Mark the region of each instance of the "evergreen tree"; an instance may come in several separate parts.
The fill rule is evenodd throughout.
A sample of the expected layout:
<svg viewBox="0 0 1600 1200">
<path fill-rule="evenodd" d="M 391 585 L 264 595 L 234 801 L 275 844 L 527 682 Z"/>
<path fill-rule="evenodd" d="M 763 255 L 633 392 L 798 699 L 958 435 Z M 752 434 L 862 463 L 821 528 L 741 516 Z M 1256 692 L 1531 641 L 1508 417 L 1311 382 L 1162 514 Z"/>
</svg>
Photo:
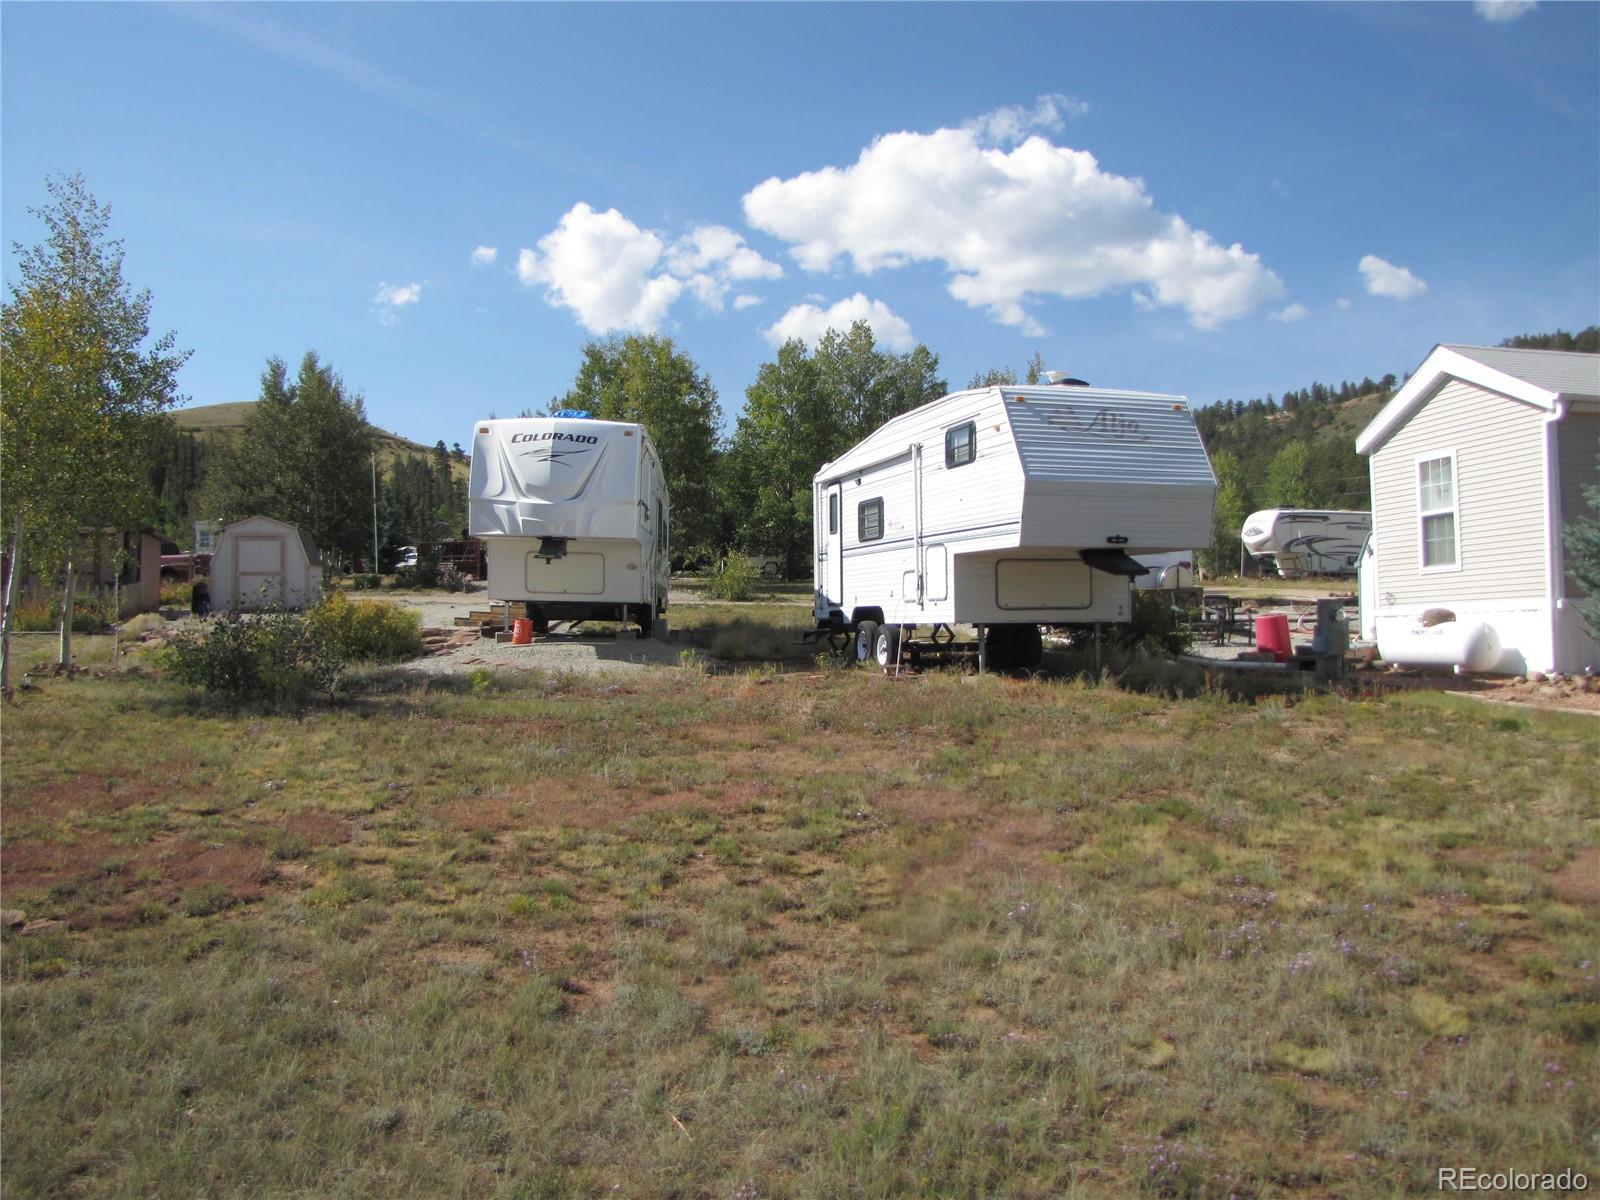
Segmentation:
<svg viewBox="0 0 1600 1200">
<path fill-rule="evenodd" d="M 371 459 L 375 445 L 360 393 L 348 395 L 342 379 L 308 350 L 292 382 L 282 359 L 272 358 L 262 376 L 260 398 L 247 417 L 236 443 L 224 449 L 218 469 L 207 473 L 207 511 L 228 522 L 258 513 L 298 525 L 324 552 L 358 554 L 369 544 L 371 515 Z"/>
<path fill-rule="evenodd" d="M 1582 491 L 1588 512 L 1565 525 L 1566 570 L 1585 591 L 1588 598 L 1582 610 L 1584 619 L 1594 637 L 1600 641 L 1600 486 L 1585 486 Z M 1597 472 L 1600 472 L 1600 456 L 1596 457 Z"/>
</svg>

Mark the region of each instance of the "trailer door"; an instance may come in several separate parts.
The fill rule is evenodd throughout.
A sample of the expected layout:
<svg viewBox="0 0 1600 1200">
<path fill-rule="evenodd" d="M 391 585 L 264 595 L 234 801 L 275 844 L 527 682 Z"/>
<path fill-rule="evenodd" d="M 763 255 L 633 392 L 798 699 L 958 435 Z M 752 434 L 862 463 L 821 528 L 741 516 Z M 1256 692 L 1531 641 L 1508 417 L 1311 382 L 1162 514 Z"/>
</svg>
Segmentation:
<svg viewBox="0 0 1600 1200">
<path fill-rule="evenodd" d="M 842 483 L 837 481 L 818 491 L 819 509 L 816 519 L 818 523 L 816 580 L 819 592 L 817 609 L 819 618 L 824 616 L 828 610 L 840 608 L 843 602 L 843 566 Z"/>
</svg>

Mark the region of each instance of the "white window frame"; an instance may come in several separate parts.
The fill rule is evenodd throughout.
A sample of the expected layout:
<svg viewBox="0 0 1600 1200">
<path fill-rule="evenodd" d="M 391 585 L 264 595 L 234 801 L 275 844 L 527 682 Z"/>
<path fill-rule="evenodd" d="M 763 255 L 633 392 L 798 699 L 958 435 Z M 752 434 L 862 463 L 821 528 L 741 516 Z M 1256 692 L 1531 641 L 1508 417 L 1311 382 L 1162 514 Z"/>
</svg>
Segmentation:
<svg viewBox="0 0 1600 1200">
<path fill-rule="evenodd" d="M 1452 448 L 1415 456 L 1413 465 L 1412 482 L 1417 504 L 1416 526 L 1418 537 L 1417 547 L 1419 572 L 1424 574 L 1457 573 L 1462 570 L 1461 537 L 1461 496 L 1459 466 L 1457 451 Z M 1448 460 L 1451 468 L 1451 488 L 1452 502 L 1449 506 L 1429 508 L 1423 507 L 1421 469 L 1424 464 Z M 1429 565 L 1426 561 L 1427 544 L 1426 533 L 1426 518 L 1450 514 L 1453 518 L 1453 562 Z"/>
</svg>

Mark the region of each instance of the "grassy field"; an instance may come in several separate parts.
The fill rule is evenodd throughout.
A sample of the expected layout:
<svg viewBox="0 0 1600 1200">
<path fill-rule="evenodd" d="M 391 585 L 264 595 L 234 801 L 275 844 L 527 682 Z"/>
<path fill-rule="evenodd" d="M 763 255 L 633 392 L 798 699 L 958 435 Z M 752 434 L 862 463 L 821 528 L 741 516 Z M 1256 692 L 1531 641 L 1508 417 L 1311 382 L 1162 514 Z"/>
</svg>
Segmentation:
<svg viewBox="0 0 1600 1200">
<path fill-rule="evenodd" d="M 1170 701 L 1104 687 L 935 672 L 900 681 L 844 670 L 711 676 L 666 669 L 623 679 L 380 676 L 347 704 L 296 715 L 213 711 L 142 675 L 45 681 L 4 719 L 4 903 L 31 923 L 3 936 L 4 1191 L 7 1196 L 602 1197 L 1305 1197 L 1433 1194 L 1439 1166 L 1556 1171 L 1600 1162 L 1600 795 L 1600 721 L 1484 706 L 1449 696 Z"/>
</svg>

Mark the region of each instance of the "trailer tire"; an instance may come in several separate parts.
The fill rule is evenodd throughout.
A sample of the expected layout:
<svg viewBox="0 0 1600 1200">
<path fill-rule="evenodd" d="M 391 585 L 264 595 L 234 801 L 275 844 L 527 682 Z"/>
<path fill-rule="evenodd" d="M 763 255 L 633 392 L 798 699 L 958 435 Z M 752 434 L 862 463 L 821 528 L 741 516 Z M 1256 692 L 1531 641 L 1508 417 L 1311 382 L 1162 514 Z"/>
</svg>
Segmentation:
<svg viewBox="0 0 1600 1200">
<path fill-rule="evenodd" d="M 543 636 L 549 633 L 549 621 L 538 606 L 530 602 L 524 602 L 524 609 L 525 617 L 532 621 L 533 634 Z"/>
<path fill-rule="evenodd" d="M 863 620 L 858 623 L 855 641 L 855 662 L 864 665 L 874 660 L 879 624 L 871 620 Z"/>
<path fill-rule="evenodd" d="M 878 665 L 885 670 L 891 669 L 896 662 L 901 636 L 900 627 L 893 625 L 883 625 L 877 630 L 873 645 L 873 656 Z"/>
<path fill-rule="evenodd" d="M 1042 638 L 1038 625 L 1005 624 L 989 626 L 987 634 L 987 658 L 989 666 L 997 670 L 1031 670 L 1037 668 L 1042 660 Z"/>
</svg>

